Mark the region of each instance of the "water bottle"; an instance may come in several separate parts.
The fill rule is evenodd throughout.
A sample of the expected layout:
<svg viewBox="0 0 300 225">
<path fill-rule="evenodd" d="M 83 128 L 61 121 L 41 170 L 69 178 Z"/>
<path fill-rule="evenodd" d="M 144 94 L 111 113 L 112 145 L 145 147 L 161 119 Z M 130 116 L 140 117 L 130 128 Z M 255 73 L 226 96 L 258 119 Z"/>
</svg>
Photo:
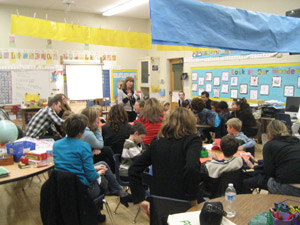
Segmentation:
<svg viewBox="0 0 300 225">
<path fill-rule="evenodd" d="M 229 183 L 227 189 L 226 187 L 225 196 L 225 211 L 227 212 L 227 216 L 228 218 L 232 218 L 235 217 L 236 213 L 235 208 L 236 192 L 235 188 L 234 188 L 232 183 Z"/>
<path fill-rule="evenodd" d="M 48 150 L 46 151 L 47 155 L 47 162 L 50 166 L 51 165 L 53 164 L 53 150 Z"/>
</svg>

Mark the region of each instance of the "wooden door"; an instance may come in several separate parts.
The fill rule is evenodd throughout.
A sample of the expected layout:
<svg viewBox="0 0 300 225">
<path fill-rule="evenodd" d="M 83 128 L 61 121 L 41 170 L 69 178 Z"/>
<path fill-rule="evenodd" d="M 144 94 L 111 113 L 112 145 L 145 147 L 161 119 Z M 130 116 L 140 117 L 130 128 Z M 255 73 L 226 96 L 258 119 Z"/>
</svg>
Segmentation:
<svg viewBox="0 0 300 225">
<path fill-rule="evenodd" d="M 183 80 L 181 80 L 181 75 L 183 72 L 183 59 L 181 58 L 177 58 L 179 59 L 170 59 L 170 65 L 171 87 L 170 91 L 173 93 L 175 91 L 184 91 Z M 178 107 L 178 102 L 171 102 L 171 110 L 173 110 L 177 105 Z"/>
</svg>

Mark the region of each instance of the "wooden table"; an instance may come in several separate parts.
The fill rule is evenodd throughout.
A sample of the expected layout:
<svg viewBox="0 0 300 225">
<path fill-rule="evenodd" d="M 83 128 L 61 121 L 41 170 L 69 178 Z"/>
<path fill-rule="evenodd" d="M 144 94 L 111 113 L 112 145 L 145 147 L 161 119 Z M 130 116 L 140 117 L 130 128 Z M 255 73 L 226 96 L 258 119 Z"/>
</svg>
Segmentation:
<svg viewBox="0 0 300 225">
<path fill-rule="evenodd" d="M 288 199 L 293 200 L 300 201 L 300 197 L 289 196 L 285 195 L 262 194 L 243 194 L 236 196 L 236 215 L 234 218 L 230 218 L 231 221 L 238 225 L 248 224 L 248 222 L 260 212 L 267 212 L 270 208 L 274 207 L 274 203 L 283 201 Z M 188 212 L 194 211 L 198 211 L 202 209 L 204 202 L 200 204 L 189 209 Z M 225 200 L 223 195 L 223 197 L 216 198 L 208 201 L 221 201 L 224 207 Z M 287 205 L 300 205 L 300 203 L 297 203 L 289 201 Z"/>
<path fill-rule="evenodd" d="M 211 128 L 212 126 L 205 124 L 201 125 L 203 124 L 196 124 L 196 127 L 199 128 Z"/>
<path fill-rule="evenodd" d="M 22 118 L 22 130 L 25 131 L 26 129 L 26 125 L 29 121 L 28 117 L 29 115 L 34 116 L 41 108 L 42 107 L 31 108 L 27 107 L 25 108 L 21 108 Z"/>
<path fill-rule="evenodd" d="M 54 166 L 53 164 L 48 166 L 37 168 L 35 168 L 32 164 L 30 168 L 27 168 L 21 169 L 18 167 L 18 163 L 14 163 L 13 165 L 8 165 L 2 166 L 9 171 L 10 171 L 10 175 L 9 176 L 0 178 L 0 184 L 3 184 L 12 182 L 24 179 L 35 176 L 39 174 L 43 173 L 53 168 Z"/>
</svg>

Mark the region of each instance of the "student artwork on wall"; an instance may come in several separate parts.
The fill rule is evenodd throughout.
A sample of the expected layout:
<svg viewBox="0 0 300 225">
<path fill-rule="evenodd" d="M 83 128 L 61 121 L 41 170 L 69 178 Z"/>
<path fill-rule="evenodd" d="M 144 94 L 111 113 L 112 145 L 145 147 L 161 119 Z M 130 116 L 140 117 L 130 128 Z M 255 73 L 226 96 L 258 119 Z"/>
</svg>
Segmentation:
<svg viewBox="0 0 300 225">
<path fill-rule="evenodd" d="M 258 98 L 258 90 L 250 90 L 250 99 L 253 100 L 257 100 Z"/>
<path fill-rule="evenodd" d="M 231 98 L 233 98 L 233 99 L 238 97 L 238 90 L 236 89 L 231 89 Z"/>
<path fill-rule="evenodd" d="M 212 79 L 212 73 L 211 72 L 207 72 L 206 75 L 206 81 L 211 81 Z"/>
<path fill-rule="evenodd" d="M 269 85 L 261 85 L 260 88 L 260 95 L 269 95 Z"/>
<path fill-rule="evenodd" d="M 228 81 L 229 77 L 229 72 L 222 72 L 222 81 Z"/>
<path fill-rule="evenodd" d="M 199 82 L 197 83 L 201 86 L 205 85 L 204 84 L 204 77 L 199 77 Z"/>
<path fill-rule="evenodd" d="M 213 97 L 218 98 L 220 97 L 220 89 L 214 89 L 213 92 Z"/>
<path fill-rule="evenodd" d="M 214 80 L 213 85 L 215 86 L 219 86 L 220 84 L 220 77 L 214 77 L 214 78 L 213 82 Z"/>
<path fill-rule="evenodd" d="M 285 87 L 284 85 L 284 96 L 286 97 L 290 97 L 294 96 L 294 86 L 290 85 L 286 85 Z"/>
<path fill-rule="evenodd" d="M 250 79 L 250 86 L 258 86 L 258 76 L 251 76 Z"/>
<path fill-rule="evenodd" d="M 229 85 L 227 84 L 222 84 L 221 94 L 222 93 L 228 93 L 229 89 Z"/>
<path fill-rule="evenodd" d="M 241 84 L 240 87 L 240 94 L 247 94 L 248 92 L 248 85 L 246 84 Z"/>
<path fill-rule="evenodd" d="M 192 91 L 197 91 L 197 84 L 193 84 L 192 89 Z"/>
<path fill-rule="evenodd" d="M 280 88 L 281 86 L 281 77 L 273 77 L 272 80 L 272 87 L 276 87 Z"/>
<path fill-rule="evenodd" d="M 11 72 L 9 71 L 0 71 L 0 104 L 11 104 L 12 102 L 12 81 Z"/>
<path fill-rule="evenodd" d="M 197 73 L 192 73 L 192 79 L 193 81 L 197 80 Z"/>
<path fill-rule="evenodd" d="M 231 86 L 238 86 L 238 77 L 231 77 Z"/>
<path fill-rule="evenodd" d="M 214 96 L 214 89 L 220 89 L 220 100 L 225 100 L 232 98 L 232 96 L 240 98 L 245 97 L 246 99 L 271 100 L 277 100 L 285 102 L 286 100 L 286 96 L 300 96 L 300 63 L 283 63 L 279 64 L 266 64 L 244 65 L 232 65 L 208 67 L 197 67 L 191 68 L 191 73 L 197 73 L 197 80 L 191 80 L 191 84 L 190 89 L 192 98 L 199 96 L 199 88 L 204 88 L 210 92 L 211 96 Z M 198 84 L 198 90 L 194 91 L 192 89 L 192 84 L 194 83 Z M 199 85 L 199 77 L 201 84 L 204 79 L 204 85 Z M 220 84 L 218 85 L 218 80 L 220 77 Z M 231 90 L 235 90 L 232 93 Z"/>
<path fill-rule="evenodd" d="M 202 92 L 206 91 L 205 90 L 204 88 L 199 88 L 198 91 L 198 96 L 201 96 Z"/>
<path fill-rule="evenodd" d="M 206 84 L 206 88 L 204 89 L 208 92 L 211 92 L 212 88 L 212 85 L 210 84 Z"/>
</svg>

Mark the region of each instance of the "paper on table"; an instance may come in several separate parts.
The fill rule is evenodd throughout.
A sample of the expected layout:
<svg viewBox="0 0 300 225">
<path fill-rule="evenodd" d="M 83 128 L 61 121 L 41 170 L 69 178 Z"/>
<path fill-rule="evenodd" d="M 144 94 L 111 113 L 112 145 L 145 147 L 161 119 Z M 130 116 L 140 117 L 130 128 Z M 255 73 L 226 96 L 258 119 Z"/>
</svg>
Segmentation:
<svg viewBox="0 0 300 225">
<path fill-rule="evenodd" d="M 175 214 L 171 215 L 168 216 L 168 225 L 180 225 L 184 224 L 195 225 L 200 225 L 199 217 L 200 213 L 200 211 L 194 211 L 196 212 L 191 212 Z M 225 217 L 223 217 L 221 225 L 234 225 L 236 224 L 232 222 Z M 184 223 L 185 222 L 187 223 Z"/>
</svg>

